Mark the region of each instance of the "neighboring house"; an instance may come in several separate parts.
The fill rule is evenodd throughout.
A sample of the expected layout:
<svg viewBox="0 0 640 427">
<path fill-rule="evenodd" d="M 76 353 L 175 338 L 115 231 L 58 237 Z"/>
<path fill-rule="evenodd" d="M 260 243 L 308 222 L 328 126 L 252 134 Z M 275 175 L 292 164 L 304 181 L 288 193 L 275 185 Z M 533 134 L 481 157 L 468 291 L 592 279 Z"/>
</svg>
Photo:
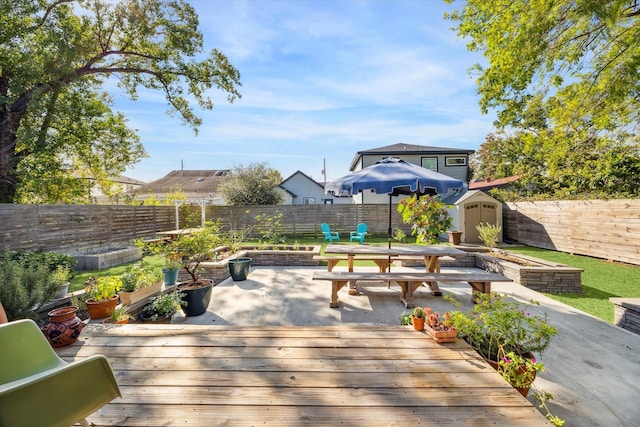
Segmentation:
<svg viewBox="0 0 640 427">
<path fill-rule="evenodd" d="M 381 159 L 389 157 L 395 157 L 465 182 L 467 182 L 469 155 L 473 154 L 475 150 L 427 146 L 399 143 L 382 147 L 357 152 L 350 166 L 350 171 L 357 171 L 374 164 Z M 353 200 L 355 204 L 362 204 L 389 203 L 388 196 L 365 192 L 358 195 L 354 195 Z"/>
<path fill-rule="evenodd" d="M 282 204 L 351 204 L 353 202 L 351 197 L 337 197 L 331 194 L 325 194 L 324 189 L 324 185 L 314 180 L 309 176 L 298 170 L 282 182 L 279 187 L 284 193 L 284 200 Z"/>
<path fill-rule="evenodd" d="M 186 202 L 213 205 L 221 205 L 225 204 L 224 199 L 217 191 L 219 185 L 232 171 L 225 169 L 223 170 L 174 170 L 162 178 L 155 180 L 144 185 L 136 191 L 136 199 L 142 201 L 147 199 L 152 196 L 160 200 L 164 200 L 169 193 L 173 193 L 178 190 L 186 194 Z"/>
<path fill-rule="evenodd" d="M 112 193 L 120 195 L 133 192 L 145 185 L 145 182 L 124 176 L 119 176 L 111 179 L 112 183 L 110 190 Z M 94 183 L 91 189 L 91 197 L 97 204 L 109 204 L 114 201 L 103 193 L 105 192 Z M 94 181 L 93 177 L 88 180 Z"/>
<path fill-rule="evenodd" d="M 487 178 L 483 180 L 477 180 L 473 182 L 469 183 L 469 190 L 478 190 L 487 191 L 494 188 L 504 188 L 509 187 L 511 183 L 518 180 L 521 176 L 512 176 L 508 177 L 495 179 Z"/>
</svg>

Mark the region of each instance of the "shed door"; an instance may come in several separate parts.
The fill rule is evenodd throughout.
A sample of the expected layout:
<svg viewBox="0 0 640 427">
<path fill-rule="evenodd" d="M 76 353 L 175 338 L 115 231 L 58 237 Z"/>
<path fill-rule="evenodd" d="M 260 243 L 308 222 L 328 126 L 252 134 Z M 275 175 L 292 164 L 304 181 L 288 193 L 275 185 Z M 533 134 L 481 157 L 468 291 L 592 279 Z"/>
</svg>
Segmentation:
<svg viewBox="0 0 640 427">
<path fill-rule="evenodd" d="M 474 203 L 469 203 L 465 205 L 465 236 L 464 241 L 470 243 L 480 243 L 479 234 L 476 227 L 481 222 L 492 224 L 496 224 L 497 210 L 497 206 L 495 203 L 483 202 L 476 202 Z"/>
</svg>

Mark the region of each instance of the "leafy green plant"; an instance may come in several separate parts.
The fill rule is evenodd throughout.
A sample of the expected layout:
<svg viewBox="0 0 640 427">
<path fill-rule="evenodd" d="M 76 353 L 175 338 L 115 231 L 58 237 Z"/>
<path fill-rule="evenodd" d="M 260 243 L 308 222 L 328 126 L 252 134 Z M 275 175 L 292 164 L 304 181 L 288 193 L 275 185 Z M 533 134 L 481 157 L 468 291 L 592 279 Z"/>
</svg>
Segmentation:
<svg viewBox="0 0 640 427">
<path fill-rule="evenodd" d="M 110 300 L 120 289 L 122 285 L 122 279 L 118 276 L 104 276 L 95 278 L 89 282 L 85 289 L 85 293 L 86 299 L 95 302 Z"/>
<path fill-rule="evenodd" d="M 261 224 L 262 238 L 265 242 L 273 244 L 285 244 L 286 238 L 281 234 L 283 213 L 278 212 L 274 215 L 267 215 L 267 214 L 255 216 L 255 220 Z"/>
<path fill-rule="evenodd" d="M 502 229 L 500 225 L 496 224 L 492 224 L 480 222 L 476 227 L 479 234 L 479 237 L 486 247 L 491 249 L 495 247 L 498 241 L 499 235 Z"/>
<path fill-rule="evenodd" d="M 130 292 L 150 286 L 162 280 L 162 272 L 156 269 L 151 269 L 143 267 L 141 263 L 136 263 L 131 266 L 129 271 L 120 276 L 122 283 L 121 289 L 126 292 Z"/>
<path fill-rule="evenodd" d="M 182 261 L 179 252 L 179 239 L 161 242 L 147 242 L 142 238 L 133 241 L 135 246 L 142 253 L 149 253 L 161 256 L 164 262 L 164 268 L 169 270 L 178 269 L 182 266 Z"/>
<path fill-rule="evenodd" d="M 406 311 L 402 313 L 399 318 L 401 326 L 402 325 L 411 325 L 412 320 L 411 319 L 411 313 Z"/>
<path fill-rule="evenodd" d="M 38 315 L 37 311 L 42 305 L 51 300 L 58 290 L 58 285 L 50 280 L 49 265 L 42 259 L 35 260 L 17 259 L 12 259 L 11 252 L 7 248 L 0 259 L 0 298 L 9 321 L 26 318 L 38 320 Z"/>
<path fill-rule="evenodd" d="M 508 381 L 515 388 L 527 388 L 531 386 L 535 379 L 535 373 L 538 371 L 544 371 L 544 365 L 536 361 L 535 357 L 524 357 L 512 352 L 510 352 L 503 355 L 498 362 L 498 371 L 504 379 Z"/>
<path fill-rule="evenodd" d="M 432 244 L 438 242 L 438 236 L 448 230 L 451 226 L 453 220 L 450 216 L 445 205 L 439 198 L 431 196 L 424 196 L 419 198 L 415 194 L 413 197 L 400 200 L 397 208 L 402 217 L 404 223 L 411 224 L 411 234 L 416 237 L 416 243 L 421 243 Z"/>
<path fill-rule="evenodd" d="M 50 282 L 59 286 L 68 283 L 71 278 L 72 274 L 68 266 L 64 264 L 59 264 L 54 271 L 49 274 L 49 278 Z"/>
<path fill-rule="evenodd" d="M 158 318 L 169 317 L 176 313 L 181 306 L 186 306 L 186 302 L 183 301 L 184 293 L 179 291 L 167 293 L 162 293 L 152 298 L 151 303 L 144 308 L 145 313 L 153 320 L 157 320 Z"/>
<path fill-rule="evenodd" d="M 182 266 L 191 277 L 193 283 L 198 282 L 200 274 L 199 264 L 206 260 L 210 259 L 211 250 L 219 246 L 223 243 L 222 233 L 218 222 L 206 222 L 205 226 L 189 235 L 183 235 L 176 239 L 177 245 L 177 252 L 181 257 Z"/>
<path fill-rule="evenodd" d="M 405 232 L 401 229 L 399 228 L 397 228 L 394 230 L 393 239 L 400 243 L 405 243 L 406 237 L 407 237 Z"/>
<path fill-rule="evenodd" d="M 34 265 L 38 267 L 42 265 L 46 266 L 50 272 L 54 272 L 59 266 L 64 266 L 69 272 L 71 277 L 73 277 L 77 263 L 75 259 L 69 255 L 64 254 L 51 251 L 45 251 L 40 249 L 34 251 L 22 249 L 18 250 L 6 250 L 1 257 L 8 259 L 21 262 L 26 266 Z"/>
<path fill-rule="evenodd" d="M 511 352 L 520 356 L 530 353 L 541 354 L 547 349 L 552 339 L 557 333 L 557 329 L 548 323 L 546 314 L 542 315 L 531 315 L 527 309 L 532 305 L 540 305 L 535 301 L 530 301 L 528 306 L 524 306 L 514 301 L 507 300 L 505 295 L 493 292 L 489 294 L 475 293 L 476 303 L 471 311 L 464 313 L 458 310 L 451 312 L 451 324 L 468 343 L 483 357 L 490 360 L 499 361 L 500 357 Z M 459 304 L 450 297 L 446 297 L 448 301 Z"/>
</svg>

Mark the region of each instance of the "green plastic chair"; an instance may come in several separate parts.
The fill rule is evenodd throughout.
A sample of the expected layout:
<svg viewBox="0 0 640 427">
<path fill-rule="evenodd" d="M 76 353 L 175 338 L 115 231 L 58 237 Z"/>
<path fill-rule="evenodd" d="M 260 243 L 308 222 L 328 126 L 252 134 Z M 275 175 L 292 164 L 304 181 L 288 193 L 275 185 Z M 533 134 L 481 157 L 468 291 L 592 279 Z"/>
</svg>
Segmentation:
<svg viewBox="0 0 640 427">
<path fill-rule="evenodd" d="M 32 320 L 24 319 L 0 325 L 0 407 L 0 426 L 22 427 L 43 426 L 56 427 L 69 426 L 78 422 L 85 426 L 89 425 L 85 418 L 108 403 L 116 397 L 122 397 L 108 360 L 103 355 L 95 355 L 75 362 L 67 363 L 56 354 L 37 325 Z"/>
<path fill-rule="evenodd" d="M 367 225 L 365 223 L 361 223 L 357 225 L 356 230 L 355 232 L 350 232 L 350 242 L 353 242 L 355 240 L 359 241 L 360 244 L 364 243 L 366 234 L 368 229 Z"/>
</svg>

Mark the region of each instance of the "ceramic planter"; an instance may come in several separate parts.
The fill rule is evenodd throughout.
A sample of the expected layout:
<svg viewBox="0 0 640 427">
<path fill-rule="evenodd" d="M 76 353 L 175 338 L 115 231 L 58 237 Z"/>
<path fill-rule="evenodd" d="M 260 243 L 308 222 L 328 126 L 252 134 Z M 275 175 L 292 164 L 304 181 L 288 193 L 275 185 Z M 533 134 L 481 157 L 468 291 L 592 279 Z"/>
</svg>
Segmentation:
<svg viewBox="0 0 640 427">
<path fill-rule="evenodd" d="M 457 330 L 453 329 L 445 331 L 437 330 L 428 325 L 425 325 L 425 330 L 430 337 L 439 343 L 450 342 L 455 342 L 457 339 L 457 334 L 458 334 Z"/>
<path fill-rule="evenodd" d="M 164 278 L 163 282 L 165 286 L 171 286 L 176 284 L 178 278 L 179 270 L 180 269 L 163 269 L 162 272 L 163 272 Z"/>
<path fill-rule="evenodd" d="M 201 315 L 206 312 L 211 300 L 212 293 L 213 281 L 206 279 L 201 279 L 198 281 L 203 282 L 203 285 L 197 287 L 190 284 L 190 282 L 185 282 L 178 285 L 178 290 L 184 293 L 182 300 L 185 303 L 181 305 L 182 310 L 186 316 L 196 316 Z"/>
<path fill-rule="evenodd" d="M 118 294 L 123 305 L 130 305 L 135 303 L 148 297 L 160 292 L 162 286 L 162 282 L 158 282 L 149 286 L 142 288 L 129 292 L 119 292 Z"/>
<path fill-rule="evenodd" d="M 242 281 L 246 279 L 250 271 L 251 263 L 251 258 L 240 257 L 242 258 L 230 259 L 228 262 L 229 269 L 231 276 L 234 281 Z"/>
<path fill-rule="evenodd" d="M 102 319 L 110 316 L 112 311 L 116 308 L 118 302 L 119 296 L 115 294 L 110 300 L 95 302 L 91 300 L 86 300 L 87 309 L 89 313 L 89 317 L 92 319 Z"/>
<path fill-rule="evenodd" d="M 48 324 L 41 328 L 42 331 L 52 347 L 60 347 L 69 345 L 77 340 L 85 324 L 76 314 L 78 307 L 74 306 L 69 306 L 56 309 L 48 312 L 49 320 Z"/>
<path fill-rule="evenodd" d="M 154 320 L 151 315 L 146 312 L 144 310 L 140 312 L 138 316 L 138 320 L 145 323 L 164 324 L 170 324 L 172 319 L 173 315 L 169 316 L 159 317 Z"/>
<path fill-rule="evenodd" d="M 63 298 L 67 295 L 69 286 L 70 286 L 70 282 L 66 282 L 66 283 L 59 285 L 58 291 L 54 297 L 52 298 L 56 299 L 60 299 Z"/>
</svg>

